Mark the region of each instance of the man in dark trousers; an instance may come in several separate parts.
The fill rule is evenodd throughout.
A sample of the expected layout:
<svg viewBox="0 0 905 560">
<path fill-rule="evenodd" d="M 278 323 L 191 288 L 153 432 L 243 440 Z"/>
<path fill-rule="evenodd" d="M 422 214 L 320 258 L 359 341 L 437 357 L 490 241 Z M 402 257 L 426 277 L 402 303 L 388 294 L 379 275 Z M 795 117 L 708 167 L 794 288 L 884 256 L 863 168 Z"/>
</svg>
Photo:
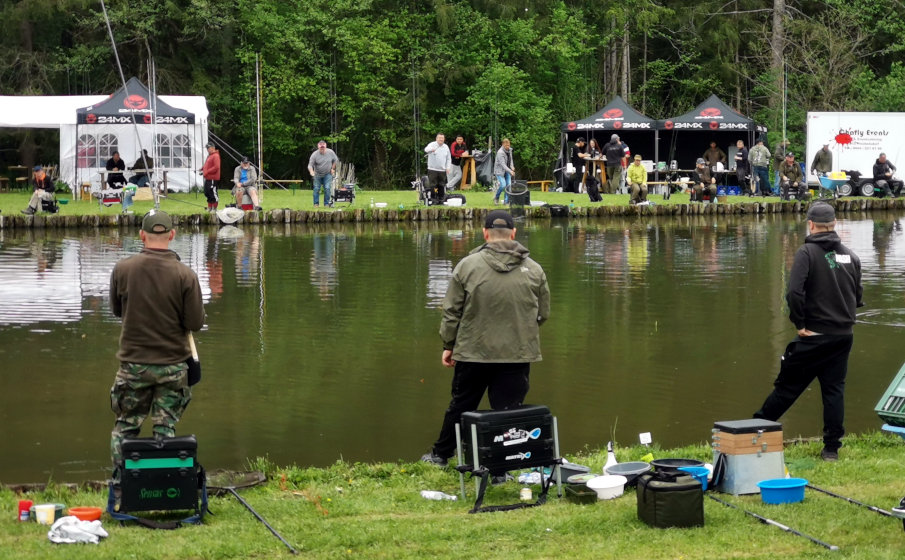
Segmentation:
<svg viewBox="0 0 905 560">
<path fill-rule="evenodd" d="M 844 389 L 849 354 L 852 347 L 856 308 L 862 306 L 861 264 L 858 256 L 844 246 L 835 230 L 835 216 L 833 207 L 825 203 L 814 203 L 807 212 L 808 237 L 795 254 L 786 297 L 791 319 L 799 334 L 787 347 L 781 359 L 780 371 L 774 383 L 774 389 L 753 417 L 774 421 L 783 415 L 816 377 L 820 383 L 823 405 L 824 431 L 821 458 L 826 461 L 836 461 L 844 432 Z"/>
<path fill-rule="evenodd" d="M 171 218 L 163 211 L 153 210 L 143 218 L 139 234 L 144 246 L 141 252 L 118 262 L 113 269 L 110 281 L 110 303 L 113 314 L 122 318 L 122 330 L 116 357 L 120 364 L 111 392 L 111 406 L 116 418 L 111 435 L 111 452 L 114 468 L 114 482 L 120 482 L 117 466 L 122 463 L 121 441 L 127 437 L 137 437 L 144 421 L 150 417 L 155 438 L 174 437 L 175 427 L 192 397 L 188 384 L 186 360 L 191 356 L 187 333 L 202 329 L 205 317 L 198 277 L 191 268 L 180 262 L 179 255 L 167 247 L 176 235 Z"/>
<path fill-rule="evenodd" d="M 585 163 L 585 159 L 590 155 L 587 152 L 585 140 L 582 136 L 576 139 L 572 148 L 570 156 L 570 161 L 573 167 L 573 172 L 569 182 L 570 192 L 579 193 L 583 177 Z"/>
<path fill-rule="evenodd" d="M 626 155 L 626 146 L 621 142 L 620 137 L 616 134 L 612 134 L 610 142 L 603 146 L 603 150 L 606 160 L 607 185 L 606 190 L 606 194 L 614 194 L 618 191 L 622 176 L 623 164 L 623 159 Z"/>
<path fill-rule="evenodd" d="M 440 434 L 431 451 L 422 456 L 420 460 L 439 466 L 446 466 L 456 447 L 455 428 L 462 413 L 476 410 L 486 390 L 493 410 L 504 410 L 521 405 L 528 391 L 530 364 L 541 360 L 539 327 L 550 315 L 550 295 L 545 274 L 541 266 L 530 258 L 528 249 L 515 240 L 516 230 L 512 216 L 504 210 L 492 210 L 485 218 L 483 233 L 485 243 L 474 250 L 455 267 L 444 301 L 440 331 L 443 347 L 441 360 L 444 367 L 455 368 L 452 383 L 452 397 L 444 418 Z"/>
<path fill-rule="evenodd" d="M 887 158 L 886 153 L 881 153 L 873 166 L 872 170 L 875 187 L 879 189 L 883 192 L 883 196 L 899 196 L 903 186 L 903 182 L 892 178 L 897 168 Z"/>
</svg>

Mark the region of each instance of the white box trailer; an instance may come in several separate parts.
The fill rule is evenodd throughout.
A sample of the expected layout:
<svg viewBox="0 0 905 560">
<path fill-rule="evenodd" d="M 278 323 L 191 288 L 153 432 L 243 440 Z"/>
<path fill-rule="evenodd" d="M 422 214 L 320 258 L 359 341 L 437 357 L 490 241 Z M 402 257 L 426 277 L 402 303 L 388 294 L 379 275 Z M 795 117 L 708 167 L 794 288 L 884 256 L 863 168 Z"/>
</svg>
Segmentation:
<svg viewBox="0 0 905 560">
<path fill-rule="evenodd" d="M 810 174 L 811 164 L 816 153 L 827 142 L 833 155 L 833 171 L 850 170 L 858 171 L 865 177 L 871 177 L 873 165 L 881 152 L 886 153 L 888 161 L 902 169 L 895 175 L 900 178 L 905 175 L 905 117 L 905 112 L 807 112 L 807 142 L 805 160 L 808 183 L 817 184 L 817 178 Z"/>
</svg>

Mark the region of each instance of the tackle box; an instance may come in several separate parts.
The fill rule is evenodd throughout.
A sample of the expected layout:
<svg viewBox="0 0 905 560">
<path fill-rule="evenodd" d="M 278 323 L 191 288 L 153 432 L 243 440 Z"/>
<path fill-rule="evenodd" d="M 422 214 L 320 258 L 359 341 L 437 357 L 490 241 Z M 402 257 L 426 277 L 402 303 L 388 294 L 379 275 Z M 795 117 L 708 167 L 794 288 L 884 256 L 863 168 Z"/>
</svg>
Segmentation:
<svg viewBox="0 0 905 560">
<path fill-rule="evenodd" d="M 905 427 L 905 365 L 903 365 L 898 372 L 882 397 L 875 407 L 875 411 L 883 421 L 894 426 Z"/>
<path fill-rule="evenodd" d="M 473 447 L 477 446 L 479 464 L 492 472 L 546 466 L 556 462 L 553 416 L 548 407 L 540 405 L 525 405 L 514 409 L 494 411 L 478 411 L 466 412 L 461 415 L 462 435 L 465 462 L 471 462 L 473 458 Z"/>
<path fill-rule="evenodd" d="M 197 461 L 197 442 L 194 435 L 169 438 L 127 438 L 122 441 L 123 464 L 120 485 L 121 491 L 120 512 L 147 511 L 198 510 L 200 488 L 203 477 L 201 468 Z"/>
<path fill-rule="evenodd" d="M 712 432 L 712 445 L 713 449 L 727 455 L 737 455 L 783 451 L 783 438 L 782 427 L 781 423 L 760 419 L 743 419 L 745 420 L 725 421 L 715 422 Z"/>
</svg>

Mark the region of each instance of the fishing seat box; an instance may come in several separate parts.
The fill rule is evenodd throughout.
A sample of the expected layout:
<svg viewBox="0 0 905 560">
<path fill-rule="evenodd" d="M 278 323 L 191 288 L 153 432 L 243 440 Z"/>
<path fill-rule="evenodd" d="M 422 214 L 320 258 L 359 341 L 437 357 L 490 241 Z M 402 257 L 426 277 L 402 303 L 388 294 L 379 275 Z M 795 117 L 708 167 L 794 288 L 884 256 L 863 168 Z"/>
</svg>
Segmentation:
<svg viewBox="0 0 905 560">
<path fill-rule="evenodd" d="M 639 519 L 651 527 L 662 528 L 678 528 L 699 527 L 704 525 L 704 516 L 702 484 L 692 476 L 663 477 L 653 473 L 645 473 L 638 478 L 636 495 L 637 499 L 637 512 Z"/>
<path fill-rule="evenodd" d="M 716 488 L 720 492 L 736 495 L 747 494 L 756 494 L 760 492 L 757 483 L 764 480 L 785 477 L 782 424 L 762 419 L 746 419 L 742 420 L 715 422 L 712 434 L 713 461 L 716 465 L 721 453 L 725 458 L 725 467 L 722 478 Z"/>
<path fill-rule="evenodd" d="M 120 485 L 121 489 L 120 512 L 145 511 L 198 510 L 200 488 L 203 484 L 203 471 L 197 461 L 197 442 L 194 435 L 169 438 L 127 438 L 122 441 L 123 466 Z"/>
<path fill-rule="evenodd" d="M 492 411 L 478 411 L 466 412 L 461 415 L 462 435 L 464 454 L 466 461 L 472 458 L 474 445 L 477 445 L 479 464 L 495 474 L 513 470 L 550 465 L 557 462 L 555 451 L 555 439 L 553 425 L 553 416 L 548 407 L 540 405 L 524 405 L 515 409 Z M 472 427 L 474 427 L 475 439 L 472 443 Z"/>
</svg>

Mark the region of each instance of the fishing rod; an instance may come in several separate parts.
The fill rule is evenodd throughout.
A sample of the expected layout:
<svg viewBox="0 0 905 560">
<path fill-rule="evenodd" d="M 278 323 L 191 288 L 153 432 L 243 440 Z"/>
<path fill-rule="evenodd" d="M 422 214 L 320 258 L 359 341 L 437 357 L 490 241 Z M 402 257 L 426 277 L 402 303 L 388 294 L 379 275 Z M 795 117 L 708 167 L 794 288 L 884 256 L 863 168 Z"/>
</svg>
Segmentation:
<svg viewBox="0 0 905 560">
<path fill-rule="evenodd" d="M 833 551 L 840 550 L 838 546 L 832 545 L 816 538 L 796 530 L 774 520 L 764 517 L 735 505 L 715 497 L 710 494 L 706 494 L 709 498 L 728 507 L 741 511 L 747 515 L 751 516 L 765 524 L 772 525 L 789 533 L 806 538 L 814 543 Z"/>
<path fill-rule="evenodd" d="M 298 554 L 298 551 L 288 542 L 257 512 L 237 493 L 233 487 L 228 487 L 223 487 L 223 488 L 237 498 L 242 505 L 246 507 L 254 516 L 270 530 L 272 534 L 278 538 L 289 550 L 293 554 Z"/>
<path fill-rule="evenodd" d="M 868 509 L 883 516 L 890 517 L 898 517 L 888 511 L 875 506 L 869 505 L 854 499 L 837 494 L 827 490 L 816 487 L 808 483 L 805 487 L 812 489 L 830 496 L 844 500 L 848 502 Z"/>
</svg>

